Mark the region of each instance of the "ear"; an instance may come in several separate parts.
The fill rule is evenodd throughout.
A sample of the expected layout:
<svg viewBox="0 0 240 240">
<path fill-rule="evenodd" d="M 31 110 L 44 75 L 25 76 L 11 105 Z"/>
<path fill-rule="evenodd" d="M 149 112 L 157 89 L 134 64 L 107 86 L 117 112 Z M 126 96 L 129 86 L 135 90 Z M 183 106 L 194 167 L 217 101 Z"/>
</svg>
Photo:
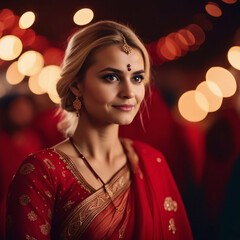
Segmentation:
<svg viewBox="0 0 240 240">
<path fill-rule="evenodd" d="M 78 87 L 72 86 L 70 86 L 70 89 L 72 92 L 76 97 L 80 97 L 81 95 L 81 93 Z"/>
</svg>

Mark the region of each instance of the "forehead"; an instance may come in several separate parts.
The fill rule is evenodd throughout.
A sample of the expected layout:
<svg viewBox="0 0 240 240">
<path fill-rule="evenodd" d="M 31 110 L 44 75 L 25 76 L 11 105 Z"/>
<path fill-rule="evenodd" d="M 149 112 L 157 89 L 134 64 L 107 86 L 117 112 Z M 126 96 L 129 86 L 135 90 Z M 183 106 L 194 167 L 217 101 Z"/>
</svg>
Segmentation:
<svg viewBox="0 0 240 240">
<path fill-rule="evenodd" d="M 139 68 L 138 70 L 144 70 L 144 60 L 141 51 L 135 48 L 134 47 L 132 51 L 130 54 L 126 54 L 126 53 L 122 51 L 122 45 L 113 45 L 102 48 L 97 50 L 93 55 L 93 66 L 100 67 L 98 68 L 109 66 L 107 67 L 111 67 L 126 68 L 127 63 L 132 65 L 132 67 Z"/>
</svg>

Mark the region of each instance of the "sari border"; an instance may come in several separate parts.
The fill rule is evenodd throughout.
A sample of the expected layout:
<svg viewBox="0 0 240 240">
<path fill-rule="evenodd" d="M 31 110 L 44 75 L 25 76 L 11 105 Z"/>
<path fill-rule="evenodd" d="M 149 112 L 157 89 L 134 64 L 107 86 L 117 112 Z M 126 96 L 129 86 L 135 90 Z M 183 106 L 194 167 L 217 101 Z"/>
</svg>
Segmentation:
<svg viewBox="0 0 240 240">
<path fill-rule="evenodd" d="M 77 181 L 84 189 L 90 193 L 92 193 L 96 191 L 93 187 L 89 184 L 88 183 L 81 174 L 75 165 L 75 164 L 70 157 L 60 150 L 54 148 L 53 151 L 57 153 L 62 161 L 66 164 L 66 168 L 71 171 L 71 172 Z"/>
<path fill-rule="evenodd" d="M 109 183 L 105 185 L 108 193 L 104 191 L 103 186 L 85 199 L 79 204 L 75 208 L 66 218 L 62 225 L 63 227 L 63 239 L 79 239 L 81 236 L 96 217 L 107 207 L 121 194 L 127 191 L 131 184 L 130 174 L 130 170 L 127 165 L 121 170 L 121 171 L 117 173 Z"/>
</svg>

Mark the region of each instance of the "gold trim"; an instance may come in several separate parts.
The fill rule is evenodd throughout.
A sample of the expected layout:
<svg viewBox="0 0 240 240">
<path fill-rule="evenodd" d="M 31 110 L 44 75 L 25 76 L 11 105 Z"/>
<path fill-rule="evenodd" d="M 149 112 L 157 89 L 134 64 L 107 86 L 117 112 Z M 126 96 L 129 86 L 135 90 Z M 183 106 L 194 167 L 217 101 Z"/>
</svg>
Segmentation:
<svg viewBox="0 0 240 240">
<path fill-rule="evenodd" d="M 83 177 L 77 168 L 74 163 L 71 159 L 71 158 L 66 155 L 65 153 L 60 150 L 56 149 L 53 149 L 53 151 L 57 153 L 60 159 L 66 164 L 66 168 L 71 171 L 71 172 L 77 181 L 82 187 L 83 188 L 90 193 L 92 193 L 96 191 L 92 186 L 87 183 L 87 182 Z"/>
<path fill-rule="evenodd" d="M 121 194 L 125 192 L 129 187 L 131 183 L 130 178 L 130 171 L 127 165 L 115 175 L 109 183 L 105 185 L 108 191 L 107 195 L 103 188 L 101 188 L 85 199 L 70 213 L 62 224 L 63 228 L 63 234 L 62 232 L 63 239 L 79 239 L 81 236 L 96 217 L 107 207 Z M 125 209 L 120 209 L 123 211 L 118 211 L 119 214 L 123 214 Z M 109 195 L 111 195 L 111 200 L 109 196 Z"/>
</svg>

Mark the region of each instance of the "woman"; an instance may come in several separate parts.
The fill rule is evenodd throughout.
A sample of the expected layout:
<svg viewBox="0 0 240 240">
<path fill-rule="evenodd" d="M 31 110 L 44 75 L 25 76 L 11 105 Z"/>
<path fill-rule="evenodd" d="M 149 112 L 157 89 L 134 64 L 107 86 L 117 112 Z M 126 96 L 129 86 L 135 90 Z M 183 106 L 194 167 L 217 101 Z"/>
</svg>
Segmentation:
<svg viewBox="0 0 240 240">
<path fill-rule="evenodd" d="M 149 81 L 150 64 L 148 55 L 142 43 L 129 28 L 111 21 L 102 21 L 89 26 L 73 35 L 68 45 L 63 63 L 61 78 L 57 85 L 57 90 L 61 99 L 61 107 L 69 113 L 64 120 L 71 120 L 69 124 L 63 123 L 66 133 L 71 137 L 52 148 L 31 155 L 24 161 L 11 185 L 8 198 L 7 229 L 8 239 L 168 239 L 193 239 L 182 201 L 167 165 L 161 153 L 144 143 L 118 138 L 119 125 L 130 124 L 137 113 L 144 98 L 145 88 Z"/>
</svg>

